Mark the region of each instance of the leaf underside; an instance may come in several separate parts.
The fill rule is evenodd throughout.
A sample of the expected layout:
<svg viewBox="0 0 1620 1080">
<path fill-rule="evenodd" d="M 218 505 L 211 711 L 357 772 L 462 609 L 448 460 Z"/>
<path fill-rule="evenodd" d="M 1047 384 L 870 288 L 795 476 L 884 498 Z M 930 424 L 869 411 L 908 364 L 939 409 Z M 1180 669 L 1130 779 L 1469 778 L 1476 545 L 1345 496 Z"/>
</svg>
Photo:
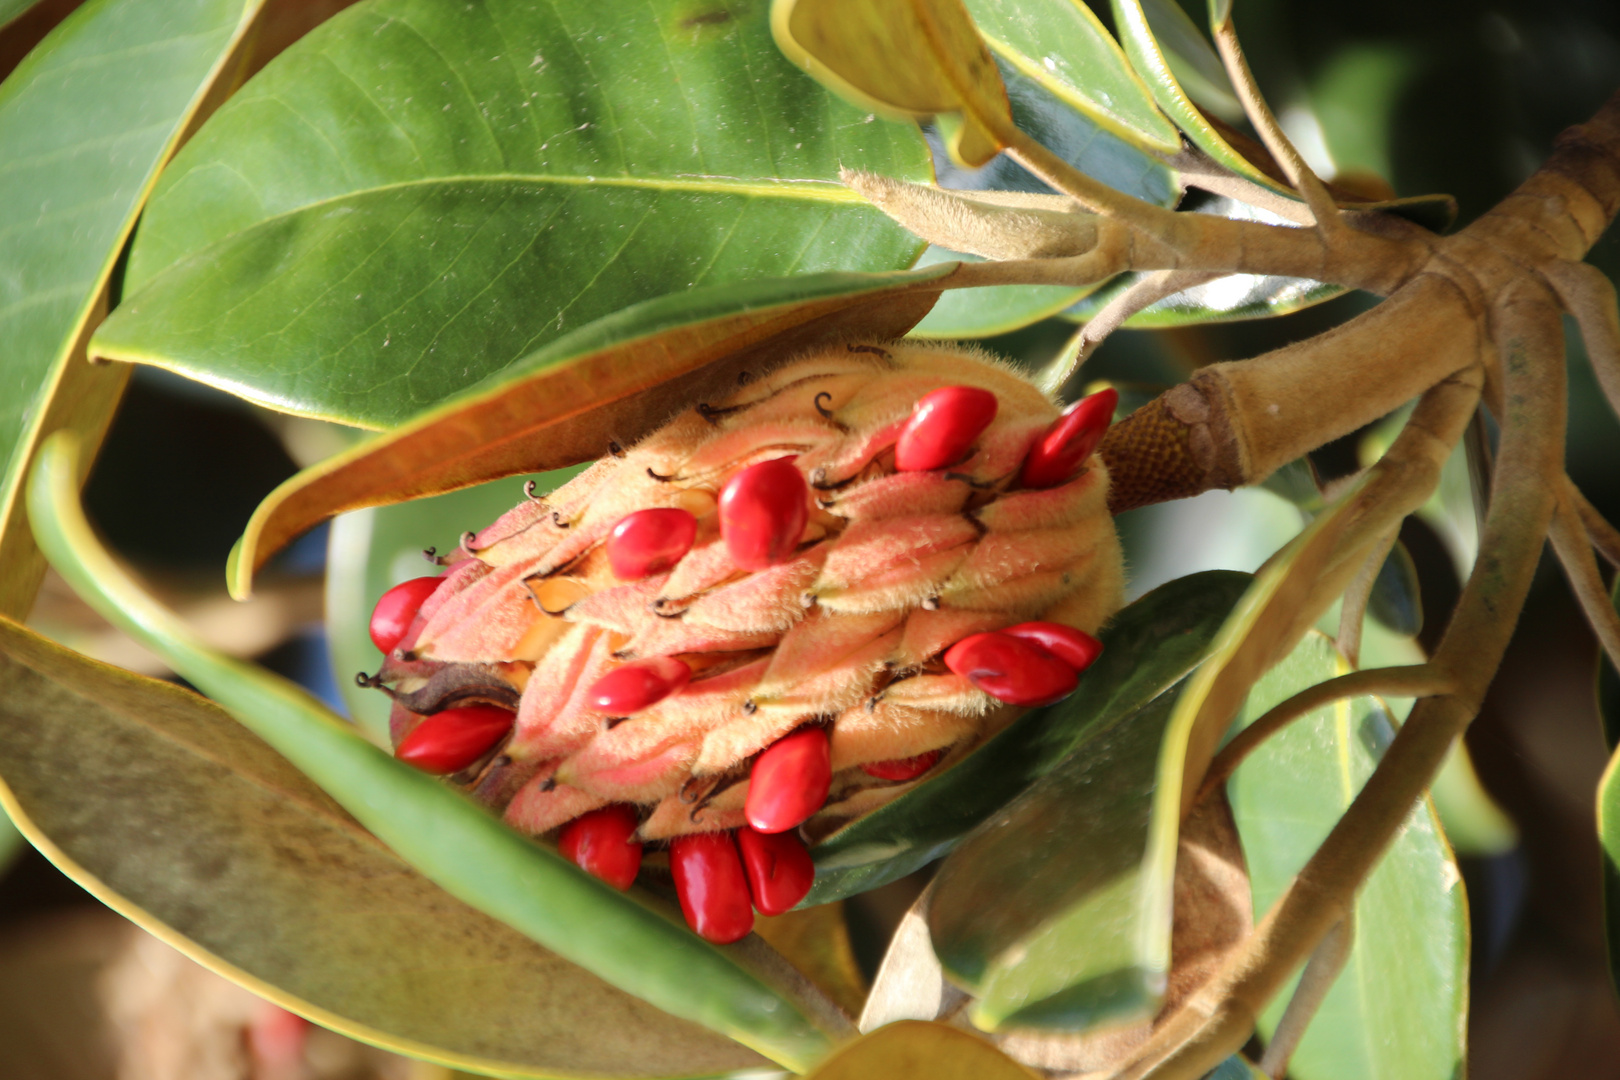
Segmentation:
<svg viewBox="0 0 1620 1080">
<path fill-rule="evenodd" d="M 758 1065 L 762 1060 L 730 1041 L 639 1001 L 443 892 L 363 830 L 322 791 L 217 706 L 178 687 L 87 660 L 6 621 L 0 621 L 0 770 L 8 779 L 10 809 L 59 866 L 109 904 L 209 966 L 296 1011 L 365 1041 L 469 1068 L 530 1075 L 576 1073 L 608 1077 L 689 1075 Z"/>
</svg>

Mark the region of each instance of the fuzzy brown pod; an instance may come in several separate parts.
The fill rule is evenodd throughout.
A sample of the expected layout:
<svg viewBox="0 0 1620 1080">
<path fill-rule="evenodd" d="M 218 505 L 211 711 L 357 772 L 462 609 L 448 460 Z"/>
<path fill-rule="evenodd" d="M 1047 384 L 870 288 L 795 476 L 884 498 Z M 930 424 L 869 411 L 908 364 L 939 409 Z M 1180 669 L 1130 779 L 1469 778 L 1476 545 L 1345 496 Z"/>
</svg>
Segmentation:
<svg viewBox="0 0 1620 1080">
<path fill-rule="evenodd" d="M 394 644 L 372 683 L 392 695 L 395 752 L 448 774 L 520 830 L 539 836 L 567 826 L 565 850 L 580 836 L 636 845 L 736 829 L 756 908 L 770 912 L 811 881 L 802 843 L 880 806 L 953 763 L 1011 721 L 1021 706 L 1044 704 L 1069 692 L 1096 651 L 1091 637 L 1123 602 L 1121 552 L 1107 508 L 1108 472 L 1093 452 L 1107 421 L 1076 427 L 1046 395 L 1008 367 L 974 352 L 889 341 L 823 347 L 747 381 L 727 397 L 694 405 L 632 447 L 618 448 L 545 499 L 532 498 L 465 540 L 401 633 L 398 602 L 386 597 L 372 626 L 379 645 Z M 1025 461 L 1044 452 L 1053 432 L 1084 441 L 1073 469 L 1034 488 L 1023 483 Z M 723 877 L 736 855 L 677 844 L 671 852 L 678 887 L 686 864 Z M 505 710 L 507 732 L 457 743 L 478 710 Z M 615 834 L 610 807 L 634 806 L 634 836 Z M 617 848 L 603 848 L 602 865 L 624 866 Z"/>
</svg>

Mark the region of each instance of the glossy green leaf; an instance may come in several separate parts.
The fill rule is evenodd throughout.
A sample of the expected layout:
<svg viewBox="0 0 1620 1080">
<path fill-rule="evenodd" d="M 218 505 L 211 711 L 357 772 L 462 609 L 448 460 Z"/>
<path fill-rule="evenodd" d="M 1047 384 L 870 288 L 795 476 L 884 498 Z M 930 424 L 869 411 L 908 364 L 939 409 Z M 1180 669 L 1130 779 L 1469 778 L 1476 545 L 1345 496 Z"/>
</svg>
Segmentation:
<svg viewBox="0 0 1620 1080">
<path fill-rule="evenodd" d="M 907 336 L 948 341 L 997 335 L 1022 328 L 1042 319 L 1065 311 L 1090 290 L 1065 286 L 993 286 L 954 290 L 944 293 L 929 313 Z M 975 262 L 978 258 L 930 245 L 916 264 L 919 268 L 946 262 Z"/>
<path fill-rule="evenodd" d="M 1460 874 L 1427 801 L 1417 807 L 1357 896 L 1354 946 L 1346 965 L 1307 1030 L 1288 1071 L 1295 1080 L 1359 1080 L 1372 1076 L 1399 1076 L 1406 1080 L 1451 1080 L 1463 1070 L 1469 947 L 1467 908 Z M 1247 857 L 1257 918 L 1266 911 L 1320 844 L 1373 769 L 1394 733 L 1392 718 L 1375 698 L 1356 698 L 1308 714 L 1266 741 L 1235 773 L 1227 788 Z M 1326 638 L 1314 632 L 1256 684 L 1239 722 L 1247 723 L 1300 690 L 1351 670 Z M 1286 992 L 1273 1001 L 1260 1020 L 1263 1035 L 1272 1032 L 1286 1003 Z"/>
<path fill-rule="evenodd" d="M 741 1046 L 634 998 L 442 891 L 360 827 L 316 786 L 215 704 L 178 687 L 89 660 L 0 619 L 0 771 L 7 779 L 0 798 L 52 861 L 103 901 L 198 961 L 285 1007 L 366 1042 L 473 1071 L 512 1076 L 588 1075 L 611 1078 L 702 1074 L 764 1064 Z"/>
<path fill-rule="evenodd" d="M 254 571 L 275 551 L 308 528 L 340 512 L 447 492 L 492 479 L 567 466 L 599 457 L 614 440 L 630 443 L 664 423 L 680 403 L 727 391 L 744 374 L 813 346 L 862 338 L 879 340 L 901 336 L 920 319 L 957 268 L 945 263 L 922 270 L 881 275 L 829 273 L 700 289 L 649 300 L 596 321 L 507 367 L 461 395 L 395 429 L 303 471 L 279 487 L 257 508 L 233 554 L 229 577 L 234 595 L 247 596 Z"/>
<path fill-rule="evenodd" d="M 90 0 L 57 26 L 0 86 L 0 309 L 0 518 L 0 611 L 26 615 L 43 569 L 23 518 L 21 488 L 36 444 L 53 427 L 70 427 L 97 441 L 123 388 L 124 372 L 109 368 L 91 369 L 74 355 L 129 231 L 158 174 L 211 85 L 232 66 L 231 57 L 260 7 L 260 0 L 185 0 L 157 5 L 137 0 Z"/>
<path fill-rule="evenodd" d="M 1177 130 L 1157 107 L 1150 93 L 1131 67 L 1120 48 L 1088 6 L 1078 0 L 967 0 L 966 6 L 991 49 L 999 58 L 1111 133 L 1151 151 L 1172 155 L 1181 148 Z"/>
<path fill-rule="evenodd" d="M 467 529 L 480 529 L 526 498 L 523 479 L 513 478 L 435 497 L 357 511 L 339 516 L 331 525 L 326 572 L 326 622 L 329 653 L 350 718 L 380 745 L 388 745 L 390 700 L 374 689 L 359 687 L 350 676 L 355 672 L 374 671 L 382 658 L 369 637 L 369 616 L 381 594 L 402 581 L 437 572 L 424 558 L 423 551 L 431 546 L 440 552 L 453 551 Z M 533 477 L 537 495 L 554 490 L 579 470 L 571 469 Z"/>
<path fill-rule="evenodd" d="M 1179 823 L 1178 801 L 1153 797 L 1162 784 L 1161 761 L 1175 763 L 1170 775 L 1179 774 L 1180 749 L 1172 722 L 1178 692 L 1167 692 L 1101 730 L 967 838 L 942 865 L 933 882 L 927 921 L 935 950 L 950 979 L 977 995 L 971 1016 L 975 1025 L 990 1031 L 1007 1026 L 1076 1029 L 1146 1020 L 1159 1010 L 1169 969 L 1173 882 Z"/>
<path fill-rule="evenodd" d="M 1283 193 L 1291 194 L 1235 150 L 1195 105 L 1187 90 L 1196 90 L 1203 104 L 1234 119 L 1241 115 L 1232 90 L 1213 48 L 1174 0 L 1111 0 L 1114 24 L 1126 54 L 1161 109 L 1199 149 L 1236 174 Z"/>
<path fill-rule="evenodd" d="M 714 947 L 687 930 L 667 904 L 620 892 L 578 869 L 559 854 L 517 833 L 440 781 L 404 765 L 367 741 L 301 688 L 262 669 L 212 653 L 177 618 L 146 595 L 96 542 L 76 498 L 74 439 L 60 432 L 43 446 L 29 485 L 29 515 L 42 548 L 69 584 L 103 616 L 153 651 L 292 763 L 408 863 L 457 898 L 643 1001 L 727 1036 L 791 1068 L 802 1069 L 825 1053 L 840 1022 L 748 962 L 747 949 Z"/>
<path fill-rule="evenodd" d="M 1120 191 L 1162 206 L 1174 206 L 1182 194 L 1174 173 L 1162 161 L 1076 107 L 1049 81 L 1038 80 L 998 53 L 997 60 L 1018 126 L 1078 169 Z M 1077 288 L 1053 286 L 995 286 L 946 292 L 911 336 L 949 340 L 1005 333 L 1066 309 L 1096 289 L 1096 284 Z M 1003 154 L 980 169 L 961 169 L 942 155 L 935 155 L 940 185 L 956 190 L 1050 191 L 1044 184 Z M 918 267 L 961 257 L 938 247 L 929 247 L 917 263 Z M 1065 7 L 1070 0 L 1055 0 Z"/>
<path fill-rule="evenodd" d="M 825 838 L 811 850 L 817 865 L 816 881 L 806 903 L 821 903 L 871 889 L 898 878 L 948 853 L 968 834 L 1061 763 L 1155 701 L 1199 663 L 1205 649 L 1250 581 L 1248 575 L 1226 572 L 1194 574 L 1160 587 L 1119 612 L 1100 636 L 1105 648 L 1099 660 L 1087 671 L 1076 693 L 1061 703 L 1026 714 L 950 770 Z"/>
<path fill-rule="evenodd" d="M 996 61 L 1008 91 L 1014 118 L 1019 127 L 1075 167 L 1115 189 L 1157 205 L 1174 206 L 1182 196 L 1176 173 L 1151 153 L 1108 130 L 1053 91 L 1049 85 L 1035 79 L 999 56 Z M 1003 154 L 979 169 L 962 168 L 936 153 L 935 164 L 940 186 L 960 190 L 1002 190 L 1047 192 L 1051 189 Z"/>
<path fill-rule="evenodd" d="M 638 301 L 698 286 L 825 270 L 894 269 L 914 260 L 919 243 L 836 181 L 841 164 L 920 181 L 930 176 L 926 148 L 913 126 L 878 123 L 835 100 L 782 57 L 771 40 L 766 5 L 708 0 L 652 7 L 581 0 L 506 0 L 474 5 L 421 0 L 369 0 L 331 19 L 273 61 L 209 121 L 165 175 L 136 239 L 126 280 L 131 299 L 94 339 L 97 354 L 157 364 L 277 408 L 369 427 L 393 425 L 578 327 Z"/>
</svg>

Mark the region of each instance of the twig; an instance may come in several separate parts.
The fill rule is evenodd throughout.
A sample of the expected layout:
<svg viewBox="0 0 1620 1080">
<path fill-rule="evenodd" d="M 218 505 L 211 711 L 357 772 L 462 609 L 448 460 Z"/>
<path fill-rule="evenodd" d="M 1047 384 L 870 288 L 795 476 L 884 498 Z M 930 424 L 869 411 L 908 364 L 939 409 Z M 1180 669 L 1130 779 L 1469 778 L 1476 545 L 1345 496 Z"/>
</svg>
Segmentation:
<svg viewBox="0 0 1620 1080">
<path fill-rule="evenodd" d="M 1551 524 L 1550 539 L 1570 586 L 1590 626 L 1611 663 L 1620 669 L 1620 618 L 1603 583 L 1593 552 L 1582 525 L 1572 497 L 1573 484 L 1565 477 L 1558 486 L 1558 504 Z"/>
<path fill-rule="evenodd" d="M 1260 92 L 1239 43 L 1232 23 L 1229 3 L 1224 16 L 1213 25 L 1215 42 L 1237 95 L 1262 141 L 1283 170 L 1291 185 L 1301 194 L 1314 217 L 1317 228 L 1326 237 L 1350 231 L 1339 215 L 1337 207 L 1325 186 L 1309 167 L 1284 133 Z"/>
<path fill-rule="evenodd" d="M 1597 551 L 1612 565 L 1620 568 L 1620 531 L 1604 518 L 1566 474 L 1565 479 L 1574 506 L 1588 537 Z"/>
<path fill-rule="evenodd" d="M 1159 270 L 1135 282 L 1107 303 L 1080 331 L 1080 348 L 1076 363 L 1083 363 L 1110 334 L 1121 327 L 1129 318 L 1162 299 L 1220 276 L 1218 273 L 1195 271 Z"/>
<path fill-rule="evenodd" d="M 1588 263 L 1560 259 L 1543 268 L 1543 276 L 1555 290 L 1569 313 L 1576 321 L 1594 374 L 1613 411 L 1620 416 L 1620 310 L 1614 285 L 1602 271 Z"/>
<path fill-rule="evenodd" d="M 1380 573 L 1396 542 L 1399 532 L 1398 527 L 1388 531 L 1373 549 L 1344 594 L 1336 640 L 1339 649 L 1354 667 L 1360 667 L 1360 648 L 1365 617 L 1370 598 Z"/>
<path fill-rule="evenodd" d="M 1114 1080 L 1189 1080 L 1201 1076 L 1245 1041 L 1263 1004 L 1275 994 L 1289 974 L 1351 908 L 1355 891 L 1373 868 L 1478 708 L 1508 643 L 1531 582 L 1555 503 L 1565 429 L 1562 312 L 1536 284 L 1520 279 L 1507 285 L 1494 306 L 1505 385 L 1502 447 L 1482 549 L 1494 555 L 1475 566 L 1433 664 L 1458 676 L 1455 691 L 1420 701 L 1351 806 L 1245 943 L 1189 1002 L 1175 1022 L 1163 1025 L 1114 1076 Z"/>
<path fill-rule="evenodd" d="M 1309 226 L 1314 225 L 1314 217 L 1305 205 L 1246 178 L 1229 172 L 1195 147 L 1185 147 L 1167 162 L 1179 173 L 1184 187 L 1194 187 L 1265 211 L 1298 225 Z"/>
<path fill-rule="evenodd" d="M 1259 1070 L 1270 1077 L 1281 1078 L 1286 1074 L 1290 1061 L 1311 1021 L 1347 962 L 1354 944 L 1354 915 L 1351 911 L 1332 927 L 1313 953 L 1303 971 L 1299 982 L 1259 1063 Z"/>
<path fill-rule="evenodd" d="M 1398 697 L 1426 697 L 1451 691 L 1455 682 L 1431 663 L 1417 665 L 1381 668 L 1350 672 L 1307 688 L 1275 706 L 1246 727 L 1217 754 L 1207 769 L 1195 801 L 1201 801 L 1229 778 L 1248 756 L 1269 738 L 1295 720 L 1340 699 L 1379 694 Z"/>
</svg>

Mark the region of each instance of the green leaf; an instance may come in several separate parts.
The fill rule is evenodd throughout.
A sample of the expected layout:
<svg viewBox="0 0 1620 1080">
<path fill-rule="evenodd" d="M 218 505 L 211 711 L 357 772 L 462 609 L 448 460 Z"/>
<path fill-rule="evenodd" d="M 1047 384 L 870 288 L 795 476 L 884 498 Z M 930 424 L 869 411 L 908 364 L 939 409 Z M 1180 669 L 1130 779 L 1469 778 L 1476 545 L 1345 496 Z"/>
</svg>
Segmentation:
<svg viewBox="0 0 1620 1080">
<path fill-rule="evenodd" d="M 927 921 L 937 955 L 950 978 L 978 996 L 972 1011 L 973 1024 L 991 1032 L 1005 1026 L 1076 1029 L 1148 1019 L 1159 1009 L 1170 964 L 1172 893 L 1180 811 L 1176 798 L 1154 798 L 1165 781 L 1160 762 L 1172 763 L 1168 775 L 1178 776 L 1181 749 L 1173 719 L 1178 692 L 1166 692 L 1097 733 L 970 836 L 946 860 L 933 881 Z"/>
<path fill-rule="evenodd" d="M 1113 19 L 1126 55 L 1163 112 L 1207 155 L 1238 175 L 1292 197 L 1292 193 L 1264 173 L 1230 145 L 1189 96 L 1188 90 L 1195 91 L 1202 104 L 1235 120 L 1242 113 L 1213 48 L 1174 0 L 1112 0 Z"/>
<path fill-rule="evenodd" d="M 147 596 L 97 543 L 78 503 L 74 483 L 74 438 L 60 432 L 43 446 L 29 486 L 30 517 L 43 550 L 70 585 L 103 616 L 150 649 L 293 764 L 406 861 L 457 898 L 618 987 L 682 1019 L 695 1021 L 799 1071 L 826 1052 L 842 1023 L 750 963 L 747 948 L 712 946 L 687 930 L 667 904 L 637 894 L 623 895 L 540 844 L 522 836 L 452 789 L 370 744 L 306 692 L 278 676 L 209 651 L 175 616 Z"/>
<path fill-rule="evenodd" d="M 865 337 L 879 340 L 901 336 L 919 320 L 957 269 L 952 263 L 885 275 L 829 273 L 700 289 L 643 302 L 592 323 L 496 373 L 468 391 L 396 429 L 303 471 L 276 489 L 255 512 L 236 548 L 228 574 L 234 596 L 247 596 L 254 571 L 276 550 L 310 527 L 339 512 L 442 493 L 494 479 L 576 464 L 602 455 L 613 440 L 634 441 L 663 423 L 680 403 L 732 388 L 743 374 L 809 347 Z"/>
<path fill-rule="evenodd" d="M 361 828 L 315 785 L 213 703 L 178 687 L 89 660 L 0 619 L 0 772 L 6 779 L 0 799 L 52 861 L 110 906 L 217 972 L 319 1023 L 374 1044 L 464 1069 L 513 1076 L 665 1076 L 724 1071 L 763 1063 L 741 1046 L 647 1005 L 442 891 Z"/>
<path fill-rule="evenodd" d="M 525 499 L 524 482 L 514 478 L 434 497 L 357 511 L 339 516 L 331 525 L 326 572 L 326 621 L 329 652 L 349 716 L 380 745 L 388 745 L 390 700 L 373 689 L 359 687 L 348 675 L 375 669 L 381 658 L 369 635 L 369 615 L 384 592 L 399 582 L 437 572 L 422 556 L 429 546 L 446 553 L 453 551 L 468 528 L 480 528 Z M 579 470 L 569 469 L 533 477 L 537 495 L 554 490 Z"/>
<path fill-rule="evenodd" d="M 1158 158 L 1081 110 L 1049 80 L 1040 81 L 998 53 L 997 62 L 1010 98 L 1014 120 L 1026 132 L 1080 170 L 1122 192 L 1167 207 L 1175 205 L 1182 194 L 1174 172 Z M 988 336 L 1014 330 L 1066 309 L 1096 289 L 1097 285 L 1080 287 L 1042 286 L 998 286 L 948 291 L 910 336 L 947 340 Z M 1000 155 L 980 169 L 961 169 L 942 155 L 935 155 L 940 184 L 951 189 L 1049 192 L 1049 188 L 1005 155 Z M 919 267 L 966 257 L 931 246 L 916 263 Z M 1062 9 L 1069 6 L 1068 0 L 1054 0 Z"/>
<path fill-rule="evenodd" d="M 967 0 L 966 6 L 993 53 L 1025 77 L 1032 80 L 1112 134 L 1153 152 L 1170 156 L 1181 149 L 1177 130 L 1156 106 L 1150 93 L 1132 69 L 1120 48 L 1088 6 L 1078 0 Z"/>
<path fill-rule="evenodd" d="M 1460 874 L 1427 800 L 1417 807 L 1357 896 L 1354 946 L 1347 963 L 1306 1032 L 1288 1071 L 1297 1080 L 1357 1080 L 1372 1076 L 1399 1076 L 1406 1080 L 1451 1080 L 1463 1069 L 1469 946 L 1467 911 Z M 1227 787 L 1247 858 L 1257 917 L 1265 912 L 1315 851 L 1374 768 L 1394 732 L 1392 718 L 1375 698 L 1356 698 L 1308 714 L 1266 741 L 1236 772 Z M 1350 670 L 1329 640 L 1315 631 L 1257 683 L 1239 721 L 1244 725 L 1300 690 Z M 1269 1038 L 1287 1002 L 1285 992 L 1262 1015 L 1261 1032 Z"/>
<path fill-rule="evenodd" d="M 910 333 L 910 337 L 944 340 L 987 337 L 1017 330 L 1041 319 L 1064 312 L 1089 290 L 1065 286 L 1036 286 L 1016 285 L 957 289 L 944 293 L 928 314 Z M 946 262 L 977 262 L 979 257 L 953 252 L 930 244 L 916 264 L 920 268 Z"/>
<path fill-rule="evenodd" d="M 157 175 L 211 86 L 234 66 L 232 57 L 260 7 L 260 0 L 179 0 L 159 5 L 133 0 L 90 0 L 58 25 L 0 86 L 0 302 L 0 338 L 5 350 L 0 365 L 0 611 L 26 615 L 43 569 L 23 517 L 21 489 L 36 444 L 52 428 L 69 427 L 97 441 L 121 393 L 127 371 L 84 364 L 81 338 L 97 309 L 113 265 Z M 20 6 L 0 7 L 0 23 L 21 12 Z"/>
<path fill-rule="evenodd" d="M 1026 714 L 950 770 L 825 838 L 811 850 L 817 866 L 816 881 L 805 904 L 823 903 L 870 889 L 898 878 L 948 853 L 968 834 L 1062 762 L 1158 698 L 1200 662 L 1205 649 L 1250 581 L 1249 575 L 1218 571 L 1187 576 L 1162 586 L 1119 612 L 1100 636 L 1105 650 L 1085 675 L 1076 693 L 1061 703 Z"/>
<path fill-rule="evenodd" d="M 421 0 L 369 0 L 333 18 L 283 53 L 215 115 L 166 173 L 132 249 L 127 284 L 131 299 L 94 339 L 96 354 L 157 364 L 277 408 L 365 427 L 393 425 L 582 325 L 638 301 L 698 286 L 825 270 L 894 269 L 914 260 L 920 243 L 836 181 L 840 164 L 922 181 L 930 175 L 926 147 L 912 126 L 876 123 L 830 96 L 781 57 L 771 39 L 765 5 L 708 0 L 655 7 L 576 0 L 506 0 L 474 5 Z"/>
</svg>

